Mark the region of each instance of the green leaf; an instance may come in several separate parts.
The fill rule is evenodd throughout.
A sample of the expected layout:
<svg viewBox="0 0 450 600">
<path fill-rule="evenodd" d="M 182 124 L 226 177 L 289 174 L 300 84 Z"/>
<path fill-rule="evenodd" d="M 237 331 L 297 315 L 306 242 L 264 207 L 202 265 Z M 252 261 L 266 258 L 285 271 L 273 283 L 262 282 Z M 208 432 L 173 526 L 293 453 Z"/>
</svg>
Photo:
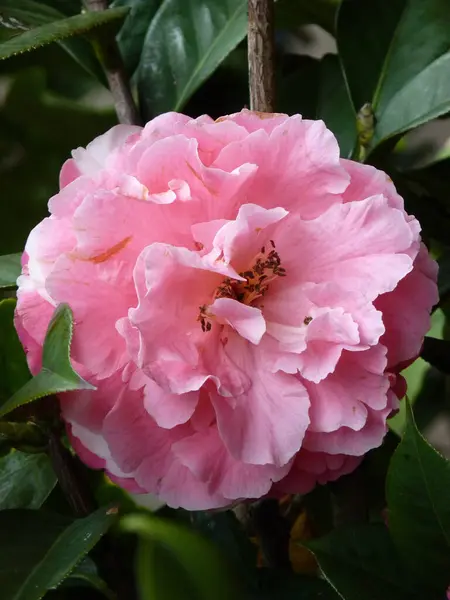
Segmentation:
<svg viewBox="0 0 450 600">
<path fill-rule="evenodd" d="M 56 484 L 56 477 L 47 454 L 27 454 L 17 451 L 13 451 L 0 459 L 0 510 L 18 508 L 36 509 L 40 508 Z"/>
<path fill-rule="evenodd" d="M 111 5 L 114 7 L 129 7 L 130 10 L 117 36 L 119 47 L 124 60 L 125 66 L 130 76 L 136 69 L 140 60 L 145 38 L 150 24 L 163 0 L 117 0 Z"/>
<path fill-rule="evenodd" d="M 239 573 L 240 580 L 247 583 L 249 587 L 255 585 L 257 574 L 256 566 L 257 564 L 257 548 L 249 539 L 240 523 L 232 511 L 225 511 L 217 513 L 213 513 L 206 511 L 197 511 L 190 514 L 190 519 L 193 527 L 217 546 L 223 554 L 232 564 L 236 573 Z"/>
<path fill-rule="evenodd" d="M 90 587 L 95 589 L 102 593 L 109 600 L 115 600 L 115 596 L 108 587 L 104 580 L 99 576 L 97 568 L 93 560 L 87 556 L 73 569 L 68 578 L 63 581 L 59 587 L 63 589 L 67 587 Z"/>
<path fill-rule="evenodd" d="M 449 584 L 450 562 L 450 462 L 443 458 L 422 436 L 416 426 L 411 406 L 406 400 L 407 419 L 405 431 L 401 442 L 393 457 L 388 474 L 386 485 L 389 514 L 389 528 L 395 544 L 406 565 L 408 565 L 419 581 L 426 583 L 444 596 L 445 590 Z"/>
<path fill-rule="evenodd" d="M 64 579 L 95 545 L 114 522 L 116 518 L 116 510 L 102 508 L 87 517 L 71 522 L 60 516 L 38 511 L 12 510 L 0 512 L 0 529 L 2 533 L 0 545 L 0 580 L 2 584 L 2 600 L 40 600 L 47 591 L 55 587 Z"/>
<path fill-rule="evenodd" d="M 353 152 L 357 135 L 356 128 L 356 120 L 354 110 L 349 95 L 345 80 L 340 67 L 338 57 L 334 55 L 326 55 L 321 62 L 319 85 L 319 96 L 318 100 L 316 118 L 322 119 L 330 130 L 334 133 L 339 143 L 341 156 L 344 158 L 350 158 Z"/>
<path fill-rule="evenodd" d="M 448 79 L 445 74 L 448 70 L 448 58 L 444 57 L 450 47 L 450 17 L 447 0 L 390 0 L 373 0 L 366 2 L 347 0 L 342 3 L 338 13 L 337 38 L 340 57 L 353 102 L 355 114 L 367 103 L 371 103 L 375 112 L 377 123 L 373 145 L 385 139 L 444 113 L 450 109 L 450 97 Z"/>
<path fill-rule="evenodd" d="M 49 324 L 43 347 L 42 370 L 20 389 L 0 407 L 0 417 L 22 405 L 42 397 L 67 391 L 87 389 L 96 389 L 79 376 L 72 368 L 69 353 L 73 327 L 73 321 L 72 312 L 67 304 L 60 304 L 56 310 Z"/>
<path fill-rule="evenodd" d="M 60 19 L 65 16 L 61 12 L 47 5 L 35 0 L 0 0 L 0 12 L 2 19 L 2 25 L 12 29 L 22 30 L 29 25 L 35 26 L 45 24 Z"/>
<path fill-rule="evenodd" d="M 169 110 L 180 111 L 190 97 L 246 35 L 247 20 L 246 11 L 247 4 L 245 0 L 188 0 L 181 2 L 177 0 L 164 0 L 151 23 L 146 36 L 137 75 L 138 88 L 141 105 L 146 118 Z"/>
<path fill-rule="evenodd" d="M 21 273 L 21 253 L 13 254 L 0 256 L 0 288 L 16 288 L 16 281 L 18 277 Z"/>
<path fill-rule="evenodd" d="M 31 376 L 27 364 L 24 351 L 17 335 L 14 325 L 14 313 L 16 302 L 14 298 L 8 298 L 0 302 L 0 371 L 1 375 L 0 380 L 0 406 L 23 385 L 29 380 Z"/>
<path fill-rule="evenodd" d="M 125 7 L 96 12 L 90 12 L 58 20 L 35 27 L 16 36 L 0 44 L 0 60 L 9 58 L 15 55 L 30 51 L 53 42 L 63 40 L 70 37 L 87 33 L 98 27 L 102 27 L 121 20 L 125 17 L 128 11 Z"/>
<path fill-rule="evenodd" d="M 413 593 L 414 588 L 409 579 L 404 573 L 385 525 L 378 523 L 336 529 L 325 537 L 308 542 L 307 546 L 314 554 L 325 577 L 344 600 L 419 600 L 418 596 Z"/>
<path fill-rule="evenodd" d="M 21 33 L 25 30 L 64 19 L 66 15 L 58 10 L 41 2 L 34 0 L 0 0 L 0 12 L 3 23 L 8 23 L 8 27 L 17 31 L 17 33 Z M 102 82 L 105 80 L 103 71 L 90 43 L 86 40 L 81 38 L 74 38 L 65 40 L 59 42 L 60 46 L 89 73 L 96 77 Z"/>
<path fill-rule="evenodd" d="M 133 514 L 125 517 L 122 522 L 126 531 L 137 533 L 142 537 L 138 557 L 138 578 L 142 600 L 158 600 L 178 598 L 194 598 L 198 600 L 216 600 L 237 598 L 236 587 L 228 569 L 215 547 L 195 533 L 184 527 L 170 521 L 148 516 Z"/>
<path fill-rule="evenodd" d="M 437 59 L 426 69 L 419 73 L 402 88 L 392 99 L 381 114 L 376 131 L 375 141 L 380 141 L 419 126 L 437 117 L 446 113 L 450 110 L 450 82 L 447 76 L 450 68 L 450 52 Z M 450 38 L 447 43 L 450 44 Z"/>
</svg>

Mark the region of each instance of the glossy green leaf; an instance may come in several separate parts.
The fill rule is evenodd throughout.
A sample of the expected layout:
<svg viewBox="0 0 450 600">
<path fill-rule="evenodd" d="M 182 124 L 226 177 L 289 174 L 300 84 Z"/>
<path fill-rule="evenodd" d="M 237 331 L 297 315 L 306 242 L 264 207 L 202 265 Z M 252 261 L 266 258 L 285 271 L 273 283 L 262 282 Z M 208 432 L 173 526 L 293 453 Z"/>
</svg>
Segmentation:
<svg viewBox="0 0 450 600">
<path fill-rule="evenodd" d="M 58 20 L 38 26 L 19 34 L 8 40 L 0 44 L 0 60 L 8 58 L 26 52 L 30 51 L 50 43 L 63 40 L 70 37 L 87 33 L 97 28 L 109 25 L 115 22 L 119 22 L 124 19 L 128 11 L 126 8 L 116 8 L 98 12 L 89 12 Z"/>
<path fill-rule="evenodd" d="M 55 587 L 64 579 L 95 545 L 114 522 L 116 518 L 116 509 L 101 508 L 87 517 L 70 522 L 65 518 L 39 511 L 13 510 L 0 512 L 0 529 L 2 533 L 0 544 L 0 579 L 2 586 L 2 600 L 40 600 L 47 591 Z"/>
<path fill-rule="evenodd" d="M 450 45 L 450 13 L 447 0 L 389 0 L 372 0 L 365 2 L 346 0 L 341 5 L 338 15 L 337 38 L 340 57 L 353 102 L 355 114 L 368 102 L 373 105 L 377 122 L 373 144 L 402 131 L 414 127 L 450 109 L 450 96 L 445 75 L 448 63 L 445 57 Z"/>
<path fill-rule="evenodd" d="M 52 23 L 59 20 L 63 20 L 67 15 L 54 7 L 36 0 L 0 0 L 0 12 L 3 24 L 15 32 L 16 35 L 35 27 Z M 74 37 L 57 42 L 63 49 L 89 73 L 104 83 L 105 79 L 102 68 L 88 40 L 78 37 Z"/>
<path fill-rule="evenodd" d="M 32 453 L 42 452 L 46 450 L 48 445 L 48 437 L 41 427 L 32 421 L 7 421 L 0 418 L 0 440 L 7 441 L 10 448 L 15 448 L 21 451 Z"/>
<path fill-rule="evenodd" d="M 407 401 L 407 415 L 406 426 L 402 440 L 392 459 L 389 470 L 386 485 L 389 514 L 389 527 L 392 537 L 403 560 L 411 569 L 419 581 L 426 583 L 444 596 L 445 590 L 449 583 L 450 563 L 450 462 L 444 458 L 425 440 L 416 427 L 411 406 Z"/>
<path fill-rule="evenodd" d="M 14 288 L 16 285 L 16 281 L 21 272 L 21 253 L 13 254 L 0 256 L 0 288 Z"/>
<path fill-rule="evenodd" d="M 450 51 L 437 59 L 407 83 L 392 99 L 381 114 L 376 131 L 375 141 L 384 139 L 416 127 L 450 111 L 450 82 L 448 76 L 450 68 Z M 450 36 L 448 42 L 450 46 Z"/>
<path fill-rule="evenodd" d="M 73 324 L 72 312 L 67 304 L 60 304 L 56 310 L 48 327 L 43 347 L 42 370 L 29 381 L 0 407 L 0 417 L 22 405 L 45 396 L 73 390 L 90 389 L 96 389 L 79 376 L 72 368 L 69 353 L 72 336 Z"/>
<path fill-rule="evenodd" d="M 127 70 L 130 75 L 135 71 L 139 63 L 147 31 L 154 16 L 163 0 L 115 0 L 112 7 L 129 7 L 130 10 L 118 34 L 117 39 L 124 62 Z"/>
<path fill-rule="evenodd" d="M 100 576 L 93 560 L 87 556 L 72 570 L 69 576 L 60 584 L 59 588 L 61 589 L 73 587 L 88 587 L 93 588 L 99 591 L 109 600 L 116 600 L 116 596 L 108 587 L 104 580 Z"/>
<path fill-rule="evenodd" d="M 146 36 L 137 75 L 138 91 L 145 118 L 170 110 L 180 111 L 189 98 L 212 73 L 228 54 L 245 37 L 247 24 L 246 8 L 247 4 L 245 0 L 188 0 L 181 2 L 177 0 L 164 0 L 151 23 Z"/>
<path fill-rule="evenodd" d="M 319 85 L 319 94 L 316 114 L 316 118 L 322 119 L 330 130 L 335 134 L 339 144 L 342 158 L 350 158 L 354 149 L 357 134 L 355 113 L 350 99 L 346 83 L 341 70 L 338 57 L 334 55 L 326 55 L 321 62 Z"/>
<path fill-rule="evenodd" d="M 14 325 L 14 313 L 16 302 L 14 298 L 8 298 L 0 302 L 0 371 L 1 375 L 0 380 L 0 406 L 23 385 L 29 380 L 31 376 L 27 364 L 24 351 L 17 335 Z"/>
<path fill-rule="evenodd" d="M 155 517 L 135 514 L 124 517 L 122 522 L 124 530 L 138 534 L 142 537 L 138 558 L 138 580 L 142 600 L 167 600 L 179 597 L 200 600 L 226 600 L 239 597 L 228 567 L 214 546 L 194 532 L 173 522 Z"/>
<path fill-rule="evenodd" d="M 17 451 L 13 451 L 0 459 L 0 510 L 18 508 L 36 509 L 40 508 L 56 484 L 56 477 L 47 454 L 27 454 Z"/>
<path fill-rule="evenodd" d="M 343 600 L 419 600 L 420 596 L 415 595 L 413 583 L 406 577 L 386 528 L 384 524 L 377 523 L 336 529 L 326 536 L 307 543 L 308 548 L 313 552 L 325 577 Z"/>
</svg>

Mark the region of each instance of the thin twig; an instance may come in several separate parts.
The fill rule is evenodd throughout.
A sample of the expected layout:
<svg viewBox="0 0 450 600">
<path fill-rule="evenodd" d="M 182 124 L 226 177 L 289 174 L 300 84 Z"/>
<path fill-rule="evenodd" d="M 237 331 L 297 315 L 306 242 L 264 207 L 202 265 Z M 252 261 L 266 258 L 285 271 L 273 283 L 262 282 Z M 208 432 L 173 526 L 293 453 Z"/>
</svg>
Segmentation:
<svg viewBox="0 0 450 600">
<path fill-rule="evenodd" d="M 250 103 L 251 110 L 262 112 L 275 112 L 275 68 L 274 61 L 275 57 L 274 44 L 274 0 L 248 0 L 248 59 L 249 69 Z"/>
<path fill-rule="evenodd" d="M 104 32 L 100 31 L 97 35 L 98 49 L 101 61 L 105 70 L 110 90 L 113 97 L 115 108 L 119 122 L 125 124 L 133 124 L 137 125 L 141 124 L 140 116 L 132 95 L 122 58 L 115 38 L 108 32 Z M 108 4 L 106 0 L 86 0 L 85 2 L 89 11 L 100 11 L 107 10 Z"/>
<path fill-rule="evenodd" d="M 64 495 L 70 506 L 74 514 L 78 517 L 84 517 L 95 510 L 95 503 L 87 483 L 84 479 L 76 459 L 62 444 L 59 432 L 53 431 L 50 433 L 49 446 L 49 453 L 53 467 Z"/>
<path fill-rule="evenodd" d="M 84 470 L 81 464 L 62 443 L 61 437 L 64 427 L 60 417 L 60 410 L 58 398 L 54 396 L 48 396 L 35 405 L 38 419 L 46 424 L 48 435 L 48 453 L 63 493 L 75 516 L 84 517 L 94 511 L 97 506 Z"/>
</svg>

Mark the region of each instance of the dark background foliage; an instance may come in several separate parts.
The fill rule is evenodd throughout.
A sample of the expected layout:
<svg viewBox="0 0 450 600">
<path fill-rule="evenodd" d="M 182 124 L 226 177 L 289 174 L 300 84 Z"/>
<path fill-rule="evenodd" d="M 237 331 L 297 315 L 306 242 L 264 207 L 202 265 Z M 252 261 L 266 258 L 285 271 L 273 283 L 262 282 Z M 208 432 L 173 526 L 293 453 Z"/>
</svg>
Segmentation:
<svg viewBox="0 0 450 600">
<path fill-rule="evenodd" d="M 71 311 L 64 305 L 57 311 L 44 348 L 43 371 L 32 379 L 13 326 L 15 280 L 20 270 L 20 255 L 29 232 L 47 213 L 47 200 L 57 191 L 59 169 L 74 147 L 83 146 L 117 121 L 101 62 L 103 41 L 116 38 L 143 121 L 168 110 L 215 117 L 240 110 L 249 103 L 246 36 L 246 0 L 115 0 L 106 12 L 89 13 L 79 0 L 0 0 L 0 289 L 0 596 L 2 600 L 69 600 L 73 598 L 121 600 L 209 599 L 386 600 L 445 600 L 450 580 L 450 463 L 428 443 L 450 457 L 449 373 L 450 219 L 450 5 L 448 0 L 277 0 L 276 6 L 277 111 L 323 119 L 339 140 L 342 155 L 385 169 L 405 199 L 407 210 L 421 220 L 424 240 L 440 265 L 440 298 L 421 357 L 406 372 L 410 396 L 391 423 L 384 445 L 370 453 L 356 472 L 301 498 L 261 502 L 232 511 L 192 513 L 164 508 L 154 513 L 136 507 L 132 499 L 103 476 L 82 466 L 71 452 L 63 435 L 54 393 L 88 386 L 70 367 Z"/>
</svg>

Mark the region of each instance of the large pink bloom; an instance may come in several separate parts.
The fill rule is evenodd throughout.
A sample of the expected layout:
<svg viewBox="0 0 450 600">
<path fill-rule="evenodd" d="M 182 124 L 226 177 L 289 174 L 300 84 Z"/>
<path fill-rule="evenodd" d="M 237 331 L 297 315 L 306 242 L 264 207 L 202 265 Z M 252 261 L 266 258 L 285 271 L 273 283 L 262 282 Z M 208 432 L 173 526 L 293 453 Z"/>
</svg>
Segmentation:
<svg viewBox="0 0 450 600">
<path fill-rule="evenodd" d="M 398 366 L 417 357 L 429 322 L 429 312 L 436 299 L 436 266 L 420 241 L 418 221 L 404 213 L 403 202 L 384 173 L 367 166 L 340 159 L 337 142 L 321 121 L 302 120 L 300 116 L 266 115 L 246 111 L 214 121 L 205 116 L 195 120 L 179 114 L 163 114 L 142 128 L 118 125 L 83 149 L 77 149 L 61 170 L 61 191 L 49 201 L 51 215 L 33 230 L 26 245 L 24 272 L 19 281 L 17 327 L 33 370 L 39 368 L 42 341 L 54 307 L 65 301 L 73 308 L 75 327 L 72 351 L 74 365 L 98 390 L 62 395 L 60 404 L 75 448 L 88 465 L 105 469 L 114 480 L 134 493 L 153 493 L 172 506 L 201 509 L 225 506 L 237 500 L 287 492 L 306 492 L 355 468 L 366 452 L 382 443 L 387 419 L 405 390 Z"/>
</svg>

